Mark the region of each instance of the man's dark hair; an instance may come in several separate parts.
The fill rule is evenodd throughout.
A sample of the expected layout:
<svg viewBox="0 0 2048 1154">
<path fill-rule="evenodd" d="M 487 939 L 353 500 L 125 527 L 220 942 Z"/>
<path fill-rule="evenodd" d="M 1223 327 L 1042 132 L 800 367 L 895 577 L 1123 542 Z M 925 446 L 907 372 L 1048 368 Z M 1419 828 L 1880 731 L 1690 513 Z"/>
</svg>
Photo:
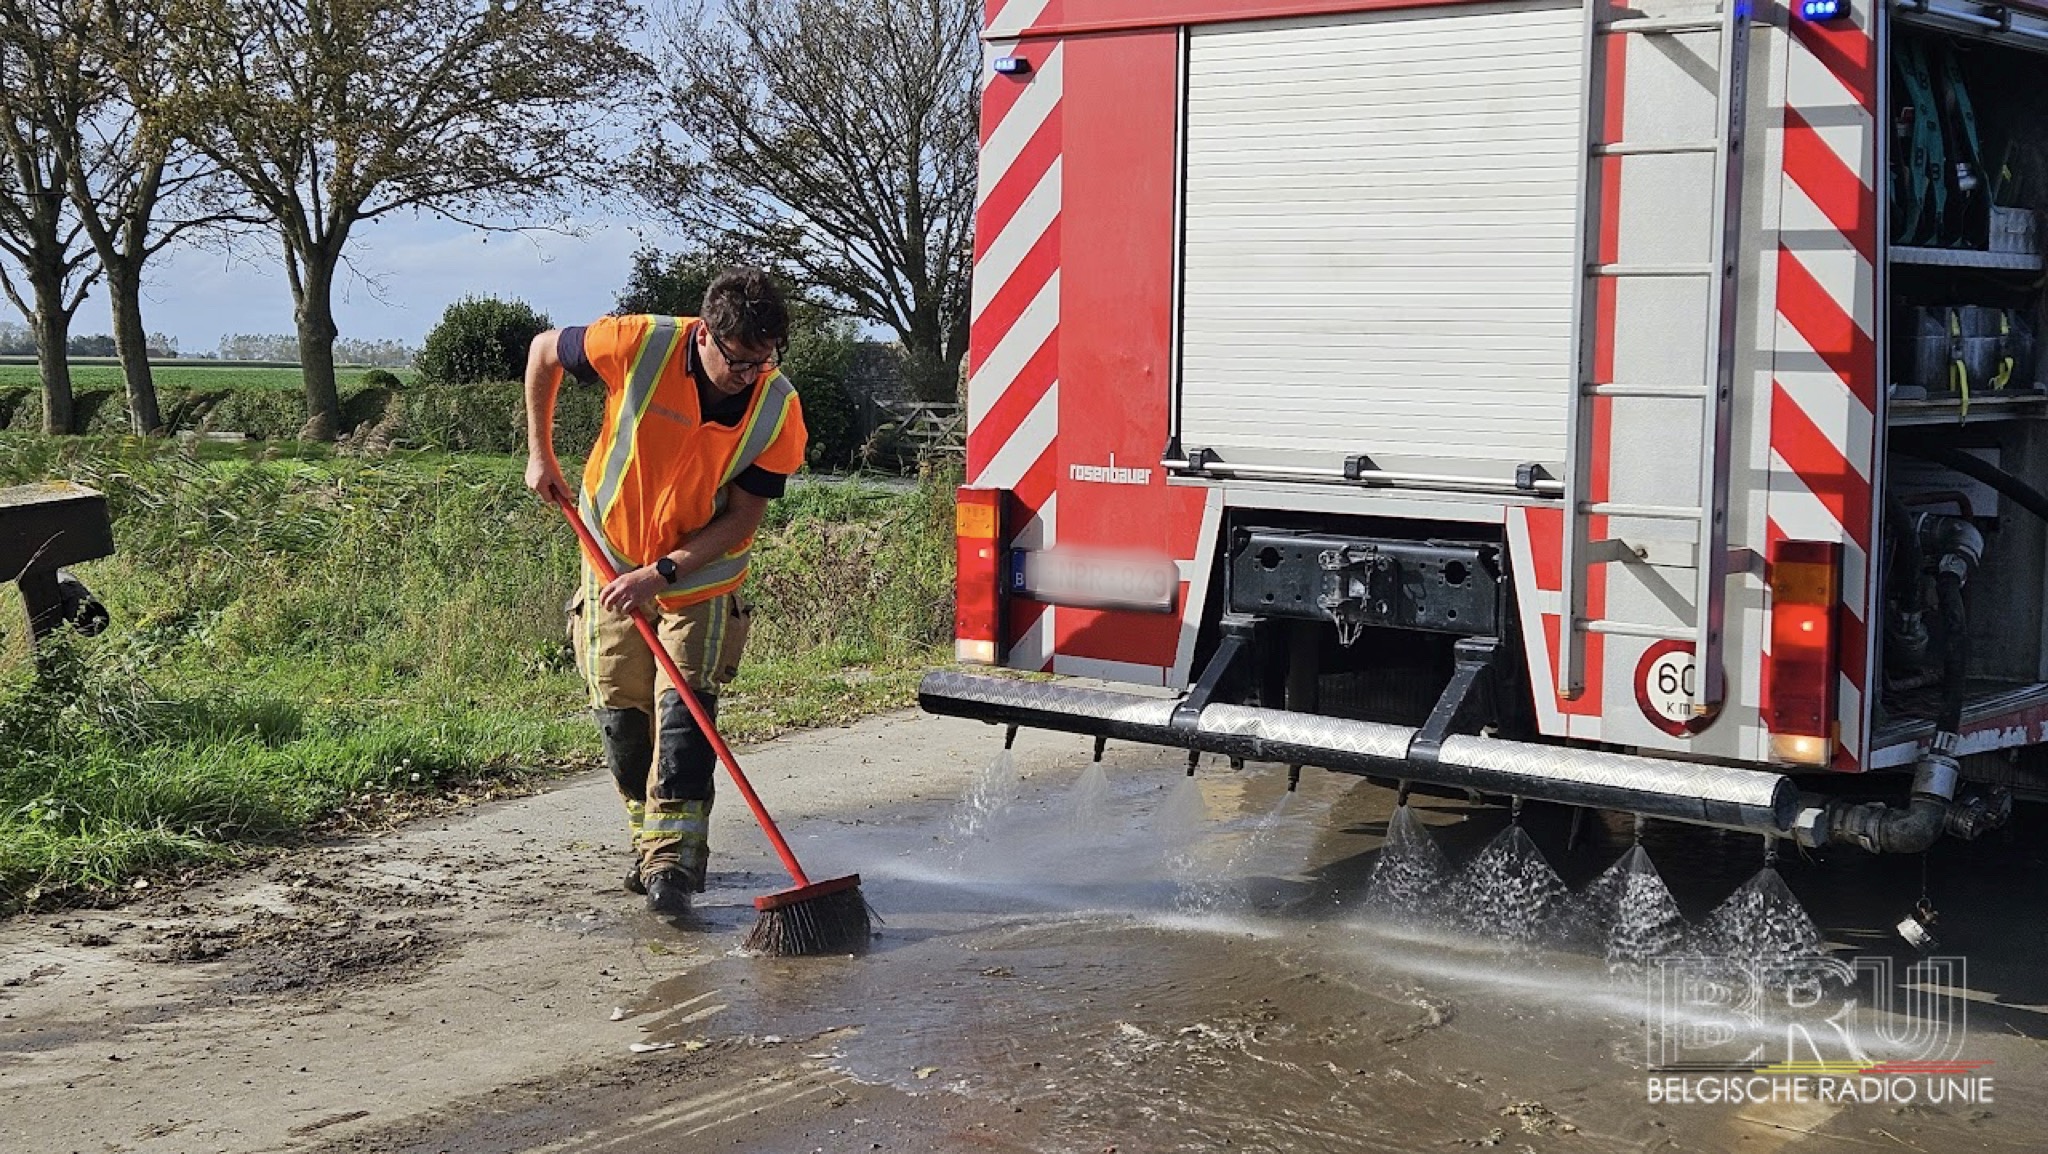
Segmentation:
<svg viewBox="0 0 2048 1154">
<path fill-rule="evenodd" d="M 788 308 L 780 291 L 767 273 L 759 268 L 735 267 L 722 272 L 708 285 L 699 317 L 717 339 L 752 346 L 779 346 L 787 340 L 790 324 Z"/>
</svg>

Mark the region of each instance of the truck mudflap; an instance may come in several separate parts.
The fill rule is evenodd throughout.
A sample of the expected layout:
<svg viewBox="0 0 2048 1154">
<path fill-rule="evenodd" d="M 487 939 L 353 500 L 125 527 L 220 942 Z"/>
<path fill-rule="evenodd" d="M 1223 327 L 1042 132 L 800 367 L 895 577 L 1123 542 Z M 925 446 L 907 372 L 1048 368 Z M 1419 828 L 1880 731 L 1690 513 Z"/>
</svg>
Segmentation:
<svg viewBox="0 0 2048 1154">
<path fill-rule="evenodd" d="M 933 671 L 920 682 L 920 705 L 928 712 L 1007 725 L 1062 731 L 1292 765 L 1304 765 L 1469 790 L 1481 794 L 1537 799 L 1716 827 L 1791 836 L 1801 803 L 1794 781 L 1777 773 L 1461 735 L 1448 736 L 1433 756 L 1414 756 L 1417 728 L 1222 703 L 1201 704 L 1191 698 L 1161 698 L 1059 684 Z"/>
</svg>

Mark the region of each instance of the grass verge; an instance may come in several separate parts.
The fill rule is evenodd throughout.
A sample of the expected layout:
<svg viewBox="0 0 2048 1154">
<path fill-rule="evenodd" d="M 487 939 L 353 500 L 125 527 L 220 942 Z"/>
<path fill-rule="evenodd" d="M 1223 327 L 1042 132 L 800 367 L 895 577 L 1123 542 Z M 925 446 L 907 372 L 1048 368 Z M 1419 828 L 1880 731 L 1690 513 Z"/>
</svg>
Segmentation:
<svg viewBox="0 0 2048 1154">
<path fill-rule="evenodd" d="M 363 458 L 131 440 L 0 437 L 0 485 L 67 477 L 107 493 L 120 555 L 75 570 L 109 607 L 115 625 L 98 638 L 64 635 L 31 653 L 22 615 L 0 615 L 0 909 L 94 899 L 151 876 L 244 856 L 315 830 L 375 824 L 450 795 L 490 794 L 555 769 L 595 764 L 598 745 L 565 644 L 562 602 L 575 577 L 575 541 L 558 515 L 525 493 L 517 458 L 421 454 Z M 721 719 L 735 743 L 911 703 L 918 673 L 943 657 L 951 592 L 951 486 L 935 477 L 911 493 L 855 485 L 799 485 L 773 507 L 760 537 L 749 595 L 759 608 L 741 678 L 729 689 Z"/>
</svg>

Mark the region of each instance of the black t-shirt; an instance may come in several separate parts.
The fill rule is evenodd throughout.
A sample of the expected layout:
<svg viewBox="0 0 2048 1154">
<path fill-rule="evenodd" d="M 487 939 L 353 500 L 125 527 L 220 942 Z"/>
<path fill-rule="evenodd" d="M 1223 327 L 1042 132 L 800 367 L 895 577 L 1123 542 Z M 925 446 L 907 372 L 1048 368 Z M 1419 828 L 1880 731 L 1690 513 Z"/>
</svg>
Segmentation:
<svg viewBox="0 0 2048 1154">
<path fill-rule="evenodd" d="M 747 390 L 728 398 L 714 389 L 705 374 L 698 355 L 694 325 L 684 335 L 687 365 L 697 385 L 700 411 L 703 420 L 729 427 L 739 424 L 744 418 L 760 385 L 760 378 Z M 587 385 L 603 386 L 602 379 L 589 362 L 584 348 L 585 326 L 573 326 L 562 329 L 558 338 L 557 355 L 566 372 Z M 757 465 L 749 465 L 733 482 L 739 489 L 766 499 L 780 498 L 786 490 L 787 476 L 769 471 Z"/>
</svg>

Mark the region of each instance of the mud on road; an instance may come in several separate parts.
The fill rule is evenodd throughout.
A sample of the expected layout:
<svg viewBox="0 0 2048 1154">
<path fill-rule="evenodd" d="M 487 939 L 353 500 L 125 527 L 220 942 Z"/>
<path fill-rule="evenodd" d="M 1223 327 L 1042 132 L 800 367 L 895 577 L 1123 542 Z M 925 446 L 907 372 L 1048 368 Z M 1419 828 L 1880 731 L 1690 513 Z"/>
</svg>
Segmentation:
<svg viewBox="0 0 2048 1154">
<path fill-rule="evenodd" d="M 1652 1103 L 1647 1067 L 1658 1018 L 1639 975 L 1613 975 L 1595 951 L 1510 949 L 1482 935 L 1372 917 L 1361 907 L 1394 803 L 1386 789 L 1311 770 L 1291 797 L 1279 767 L 1205 765 L 1190 787 L 1177 754 L 1118 746 L 1093 770 L 1086 739 L 1024 734 L 1008 770 L 993 765 L 1000 732 L 970 723 L 902 715 L 780 740 L 742 755 L 814 874 L 858 870 L 884 924 L 869 956 L 791 960 L 735 956 L 755 895 L 785 885 L 739 804 L 717 810 L 712 888 L 686 926 L 651 919 L 617 885 L 623 858 L 616 802 L 601 776 L 384 835 L 313 847 L 249 874 L 110 910 L 19 918 L 0 926 L 0 1148 L 12 1151 L 814 1151 L 2039 1150 L 2048 1127 L 2048 911 L 2037 825 L 1935 856 L 1924 882 L 1942 911 L 1943 952 L 1967 959 L 1965 1059 L 1996 1087 L 1989 1101 Z M 1911 962 L 1887 934 L 1924 884 L 1918 864 L 1844 856 L 1779 862 L 1783 876 L 1839 952 Z M 1755 840 L 1652 826 L 1644 842 L 1686 916 L 1698 920 L 1759 869 Z M 1524 826 L 1567 882 L 1581 887 L 1630 846 L 1624 824 L 1593 825 L 1567 853 L 1563 815 L 1531 810 Z M 1416 811 L 1452 862 L 1470 860 L 1507 822 L 1501 811 L 1419 798 Z"/>
</svg>

